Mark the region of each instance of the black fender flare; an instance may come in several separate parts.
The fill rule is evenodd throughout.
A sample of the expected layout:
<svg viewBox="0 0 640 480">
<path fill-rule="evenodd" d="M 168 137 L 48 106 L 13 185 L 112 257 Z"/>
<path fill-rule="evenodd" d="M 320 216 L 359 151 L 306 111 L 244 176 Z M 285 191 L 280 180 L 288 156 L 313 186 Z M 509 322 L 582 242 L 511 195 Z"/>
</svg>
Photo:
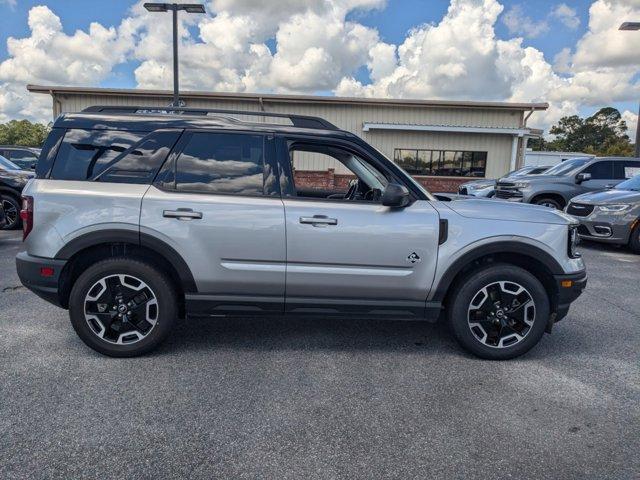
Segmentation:
<svg viewBox="0 0 640 480">
<path fill-rule="evenodd" d="M 516 241 L 500 241 L 479 246 L 464 254 L 453 263 L 444 273 L 435 287 L 432 301 L 443 301 L 446 295 L 448 290 L 456 276 L 468 265 L 472 262 L 488 255 L 495 254 L 516 254 L 522 257 L 528 258 L 532 261 L 544 265 L 551 275 L 561 275 L 565 273 L 560 264 L 548 253 L 542 249 L 533 245 Z"/>
<path fill-rule="evenodd" d="M 151 235 L 130 230 L 122 229 L 102 229 L 83 234 L 70 241 L 57 252 L 54 259 L 67 260 L 79 252 L 88 248 L 104 244 L 117 243 L 125 243 L 147 248 L 163 258 L 174 268 L 180 279 L 182 288 L 185 293 L 197 293 L 197 287 L 192 272 L 183 258 L 176 250 L 165 242 Z"/>
</svg>

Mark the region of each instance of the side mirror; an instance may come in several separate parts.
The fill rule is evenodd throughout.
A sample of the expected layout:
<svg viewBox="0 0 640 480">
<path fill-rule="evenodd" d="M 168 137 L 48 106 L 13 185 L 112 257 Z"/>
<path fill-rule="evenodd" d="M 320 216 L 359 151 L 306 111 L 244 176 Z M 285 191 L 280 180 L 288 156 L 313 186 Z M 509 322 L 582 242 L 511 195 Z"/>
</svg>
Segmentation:
<svg viewBox="0 0 640 480">
<path fill-rule="evenodd" d="M 407 206 L 410 202 L 410 194 L 406 187 L 402 185 L 393 183 L 389 183 L 385 189 L 382 195 L 382 205 L 395 208 L 402 208 Z"/>
<path fill-rule="evenodd" d="M 581 184 L 582 182 L 587 181 L 591 179 L 591 174 L 589 173 L 578 173 L 580 174 L 576 175 L 576 182 L 577 184 Z"/>
</svg>

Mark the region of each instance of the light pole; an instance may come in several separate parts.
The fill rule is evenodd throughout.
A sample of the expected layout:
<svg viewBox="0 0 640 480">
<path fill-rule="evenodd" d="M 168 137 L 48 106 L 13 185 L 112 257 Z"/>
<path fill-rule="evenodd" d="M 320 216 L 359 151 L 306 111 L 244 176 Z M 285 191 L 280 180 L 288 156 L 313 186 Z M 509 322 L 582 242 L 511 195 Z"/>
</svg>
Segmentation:
<svg viewBox="0 0 640 480">
<path fill-rule="evenodd" d="M 178 57 L 178 38 L 177 29 L 178 31 L 177 19 L 178 11 L 182 10 L 188 13 L 205 13 L 204 4 L 188 4 L 166 3 L 145 3 L 144 8 L 150 12 L 164 12 L 171 11 L 173 19 L 173 91 L 174 89 L 172 106 L 176 107 L 180 107 L 179 90 Z"/>
<path fill-rule="evenodd" d="M 635 157 L 640 159 L 640 107 L 639 112 L 636 131 L 635 148 Z M 619 28 L 619 30 L 626 31 L 636 31 L 640 30 L 640 22 L 623 22 Z"/>
</svg>

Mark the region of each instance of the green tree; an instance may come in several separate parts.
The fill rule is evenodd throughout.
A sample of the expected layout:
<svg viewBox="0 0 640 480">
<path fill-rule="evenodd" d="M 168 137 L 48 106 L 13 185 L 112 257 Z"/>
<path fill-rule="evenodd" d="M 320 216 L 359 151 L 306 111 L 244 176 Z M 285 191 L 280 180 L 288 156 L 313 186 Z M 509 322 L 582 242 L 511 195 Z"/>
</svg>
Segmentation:
<svg viewBox="0 0 640 480">
<path fill-rule="evenodd" d="M 576 115 L 561 118 L 559 122 L 550 129 L 550 133 L 556 138 L 549 142 L 543 141 L 538 145 L 541 150 L 556 151 L 572 151 L 590 153 L 602 156 L 632 156 L 633 150 L 626 132 L 628 128 L 619 111 L 612 107 L 606 107 L 601 109 L 593 115 L 584 119 Z"/>
<path fill-rule="evenodd" d="M 7 145 L 15 145 L 35 147 L 41 147 L 49 132 L 50 127 L 46 125 L 38 123 L 33 123 L 27 120 L 13 120 L 0 125 L 0 144 Z"/>
</svg>

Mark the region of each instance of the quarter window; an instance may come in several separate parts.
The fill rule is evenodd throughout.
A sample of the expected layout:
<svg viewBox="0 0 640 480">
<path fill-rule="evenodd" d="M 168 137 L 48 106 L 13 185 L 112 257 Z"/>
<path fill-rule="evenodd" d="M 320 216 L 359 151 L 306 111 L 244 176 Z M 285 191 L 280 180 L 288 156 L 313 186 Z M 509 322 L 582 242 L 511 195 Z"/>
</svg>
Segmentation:
<svg viewBox="0 0 640 480">
<path fill-rule="evenodd" d="M 264 169 L 264 152 L 263 137 L 259 135 L 215 133 L 206 133 L 202 132 L 192 134 L 177 160 L 176 177 L 176 190 L 213 194 L 246 195 L 254 196 L 263 195 Z"/>
<path fill-rule="evenodd" d="M 395 164 L 397 164 L 410 174 L 415 175 L 449 176 L 464 177 L 484 177 L 486 169 L 487 152 L 463 151 L 436 150 L 414 149 L 396 149 L 394 153 Z"/>
<path fill-rule="evenodd" d="M 626 160 L 628 161 L 618 161 L 614 162 L 614 179 L 621 179 L 623 180 L 628 179 L 640 174 L 640 161 Z"/>
</svg>

